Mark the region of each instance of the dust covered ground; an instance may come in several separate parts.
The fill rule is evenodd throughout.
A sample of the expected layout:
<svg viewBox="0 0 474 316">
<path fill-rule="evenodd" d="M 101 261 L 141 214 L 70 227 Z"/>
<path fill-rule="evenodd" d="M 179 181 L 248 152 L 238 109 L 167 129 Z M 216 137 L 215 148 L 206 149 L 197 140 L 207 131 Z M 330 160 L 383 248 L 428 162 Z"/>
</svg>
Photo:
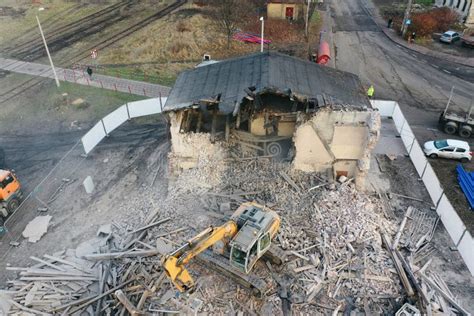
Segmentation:
<svg viewBox="0 0 474 316">
<path fill-rule="evenodd" d="M 47 234 L 35 245 L 22 240 L 18 248 L 11 249 L 2 261 L 2 266 L 25 267 L 31 264 L 30 255 L 54 254 L 72 260 L 72 256 L 121 250 L 129 252 L 153 250 L 158 241 L 161 248 L 173 249 L 210 225 L 220 225 L 243 201 L 256 201 L 277 211 L 282 219 L 282 226 L 274 242 L 288 253 L 288 261 L 281 266 L 269 265 L 260 260 L 252 272 L 266 282 L 267 290 L 263 299 L 256 299 L 245 289 L 196 260 L 188 265 L 198 287 L 192 294 L 180 294 L 161 273 L 160 256 L 122 258 L 85 263 L 97 281 L 107 264 L 111 264 L 115 272 L 105 279 L 105 289 L 128 282 L 134 282 L 122 290 L 136 307 L 145 290 L 151 292 L 142 307 L 149 311 L 199 312 L 211 314 L 238 313 L 283 315 L 282 306 L 289 306 L 293 312 L 331 314 L 336 310 L 380 314 L 392 314 L 408 301 L 390 257 L 381 240 L 381 233 L 387 233 L 392 239 L 408 205 L 431 213 L 427 203 L 392 197 L 387 208 L 377 194 L 357 192 L 350 181 L 345 183 L 330 183 L 319 175 L 292 171 L 288 163 L 273 163 L 263 159 L 229 159 L 214 161 L 203 152 L 197 168 L 185 171 L 175 177 L 166 173 L 168 145 L 166 132 L 154 126 L 155 140 L 142 140 L 119 148 L 113 143 L 133 131 L 126 128 L 100 146 L 74 176 L 79 178 L 92 173 L 96 182 L 96 193 L 88 197 L 78 181 L 68 185 L 51 204 L 52 224 Z M 448 250 L 452 243 L 440 223 L 432 241 L 435 248 L 427 273 L 439 274 L 466 309 L 473 305 L 473 282 L 458 253 Z M 414 169 L 407 157 L 399 156 L 394 160 L 380 155 L 379 160 L 383 173 L 374 165 L 371 171 L 374 187 L 427 200 L 429 196 L 414 175 Z M 122 308 L 111 295 L 102 306 L 104 313 L 118 314 Z M 97 282 L 89 281 L 79 285 L 81 296 L 97 294 Z M 101 241 L 94 235 L 102 224 L 112 224 L 112 234 Z M 58 307 L 63 312 L 70 299 L 63 297 L 57 305 L 33 305 L 46 312 Z M 132 231 L 147 224 L 151 218 L 155 222 L 168 219 L 164 224 L 145 230 L 144 235 Z M 28 285 L 18 278 L 11 285 L 14 290 Z M 18 272 L 9 270 L 5 277 L 11 280 L 21 277 Z M 134 132 L 145 135 L 140 125 Z M 56 288 L 63 289 L 62 282 L 55 282 Z M 222 207 L 230 202 L 230 209 Z M 426 264 L 427 258 L 419 263 Z"/>
</svg>

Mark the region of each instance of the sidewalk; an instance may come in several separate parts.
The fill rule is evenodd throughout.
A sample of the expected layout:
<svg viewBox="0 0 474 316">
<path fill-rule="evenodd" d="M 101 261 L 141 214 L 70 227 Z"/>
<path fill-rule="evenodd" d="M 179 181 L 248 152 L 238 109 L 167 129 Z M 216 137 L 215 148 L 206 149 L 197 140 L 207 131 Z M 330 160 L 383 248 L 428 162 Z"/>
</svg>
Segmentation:
<svg viewBox="0 0 474 316">
<path fill-rule="evenodd" d="M 377 9 L 370 0 L 368 1 L 364 1 L 367 10 L 376 24 L 378 25 L 381 30 L 390 40 L 399 45 L 416 52 L 429 56 L 440 59 L 442 59 L 460 64 L 465 66 L 474 67 L 474 58 L 456 56 L 440 52 L 434 51 L 428 48 L 415 44 L 410 44 L 399 36 L 397 35 L 395 30 L 387 28 L 387 22 L 383 19 L 379 13 L 378 9 Z"/>
<path fill-rule="evenodd" d="M 60 68 L 55 68 L 59 80 L 94 87 L 118 91 L 142 96 L 153 97 L 167 96 L 171 88 L 165 86 L 138 81 L 118 78 L 97 74 L 93 74 L 91 80 L 85 71 Z M 54 77 L 51 66 L 37 63 L 24 62 L 12 59 L 0 58 L 0 69 L 18 73 L 54 79 Z"/>
</svg>

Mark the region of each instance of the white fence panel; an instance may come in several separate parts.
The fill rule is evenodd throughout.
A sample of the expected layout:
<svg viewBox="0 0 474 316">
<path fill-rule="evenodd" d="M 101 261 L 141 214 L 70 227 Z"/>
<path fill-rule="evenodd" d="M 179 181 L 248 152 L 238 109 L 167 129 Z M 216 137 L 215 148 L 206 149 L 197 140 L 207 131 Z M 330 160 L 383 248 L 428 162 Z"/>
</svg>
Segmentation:
<svg viewBox="0 0 474 316">
<path fill-rule="evenodd" d="M 396 103 L 395 101 L 379 100 L 371 100 L 371 102 L 372 106 L 378 109 L 381 116 L 384 117 L 391 117 L 395 109 Z"/>
<path fill-rule="evenodd" d="M 101 121 L 100 121 L 84 135 L 81 140 L 84 148 L 85 153 L 88 154 L 106 135 Z"/>
<path fill-rule="evenodd" d="M 127 109 L 125 105 L 122 105 L 122 106 L 113 111 L 103 118 L 103 120 L 107 133 L 110 133 L 115 129 L 121 125 L 129 119 Z"/>
<path fill-rule="evenodd" d="M 399 107 L 400 106 L 396 106 L 394 112 L 392 116 L 397 130 L 400 134 L 401 129 L 406 123 L 405 117 L 404 116 Z"/>
<path fill-rule="evenodd" d="M 433 169 L 429 163 L 426 167 L 425 172 L 422 178 L 422 179 L 429 194 L 434 204 L 436 205 L 443 192 L 443 190 L 439 181 Z"/>
<path fill-rule="evenodd" d="M 472 275 L 474 275 L 474 240 L 469 232 L 466 231 L 466 232 L 459 245 L 458 244 L 458 249 L 466 264 Z"/>
<path fill-rule="evenodd" d="M 454 243 L 457 244 L 463 233 L 466 228 L 462 221 L 446 197 L 444 195 L 440 201 L 437 212 L 441 219 L 448 233 L 451 237 Z"/>
<path fill-rule="evenodd" d="M 423 151 L 417 141 L 415 139 L 415 141 L 411 150 L 410 155 L 410 156 L 418 174 L 421 177 L 422 174 L 427 162 L 427 160 Z"/>
<path fill-rule="evenodd" d="M 413 143 L 413 141 L 415 138 L 415 136 L 411 128 L 408 123 L 405 123 L 402 130 L 400 135 L 407 151 L 409 151 Z"/>
<path fill-rule="evenodd" d="M 162 97 L 160 105 L 160 98 L 156 98 L 139 101 L 133 102 L 128 103 L 128 107 L 130 115 L 130 118 L 134 118 L 149 115 L 161 113 L 161 105 L 165 104 L 167 97 Z"/>
</svg>

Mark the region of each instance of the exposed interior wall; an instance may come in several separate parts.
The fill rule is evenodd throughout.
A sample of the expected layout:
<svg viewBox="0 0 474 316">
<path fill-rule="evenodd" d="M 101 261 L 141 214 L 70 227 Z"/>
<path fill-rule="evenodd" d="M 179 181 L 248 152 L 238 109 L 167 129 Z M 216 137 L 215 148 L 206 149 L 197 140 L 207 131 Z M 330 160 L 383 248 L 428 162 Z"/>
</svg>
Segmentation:
<svg viewBox="0 0 474 316">
<path fill-rule="evenodd" d="M 257 136 L 261 136 L 270 135 L 291 137 L 294 133 L 296 124 L 296 116 L 286 115 L 282 114 L 277 117 L 275 122 L 276 130 L 275 134 L 272 133 L 273 129 L 272 127 L 265 127 L 265 113 L 260 113 L 254 116 L 250 121 L 250 133 Z"/>
<path fill-rule="evenodd" d="M 168 113 L 170 120 L 171 145 L 170 162 L 170 168 L 172 172 L 193 168 L 197 166 L 201 160 L 217 159 L 221 159 L 225 158 L 225 152 L 221 142 L 211 142 L 211 138 L 209 133 L 196 133 L 192 132 L 188 133 L 181 133 L 180 130 L 184 115 L 182 110 L 181 112 L 172 112 Z"/>
<path fill-rule="evenodd" d="M 294 138 L 294 142 L 296 150 L 296 154 L 294 160 L 294 165 L 296 169 L 308 172 L 324 172 L 331 168 L 334 157 L 330 151 L 326 148 L 325 144 L 318 134 L 314 127 L 311 123 L 307 123 L 298 128 L 297 129 Z"/>
<path fill-rule="evenodd" d="M 335 126 L 333 138 L 330 147 L 334 155 L 337 160 L 346 159 L 361 159 L 363 155 L 365 147 L 367 142 L 368 130 L 367 126 L 353 126 L 342 125 L 340 126 Z"/>
<path fill-rule="evenodd" d="M 350 111 L 334 110 L 330 108 L 323 108 L 312 114 L 300 112 L 297 117 L 292 116 L 296 123 L 283 120 L 279 122 L 277 131 L 279 136 L 292 137 L 295 150 L 293 162 L 294 168 L 303 171 L 325 173 L 335 178 L 342 174 L 354 179 L 358 189 L 364 189 L 366 176 L 370 167 L 370 155 L 378 140 L 380 127 L 380 116 L 377 111 L 367 110 Z M 175 113 L 169 113 L 171 128 L 172 150 L 170 154 L 170 167 L 172 171 L 177 171 L 196 167 L 200 161 L 221 160 L 227 156 L 227 148 L 222 141 L 212 142 L 210 133 L 183 132 L 182 127 L 187 118 L 183 111 Z M 266 113 L 259 113 L 250 120 L 249 129 L 251 133 L 257 136 L 266 136 L 268 132 L 264 125 Z M 278 113 L 282 115 L 292 115 L 286 114 Z M 290 143 L 292 139 L 287 139 Z"/>
<path fill-rule="evenodd" d="M 294 138 L 295 150 L 294 168 L 299 170 L 321 172 L 332 168 L 333 177 L 347 172 L 348 177 L 354 179 L 358 188 L 363 189 L 365 185 L 365 178 L 370 166 L 370 154 L 378 139 L 380 126 L 380 117 L 377 111 L 333 111 L 329 109 L 322 109 L 297 127 Z"/>
</svg>

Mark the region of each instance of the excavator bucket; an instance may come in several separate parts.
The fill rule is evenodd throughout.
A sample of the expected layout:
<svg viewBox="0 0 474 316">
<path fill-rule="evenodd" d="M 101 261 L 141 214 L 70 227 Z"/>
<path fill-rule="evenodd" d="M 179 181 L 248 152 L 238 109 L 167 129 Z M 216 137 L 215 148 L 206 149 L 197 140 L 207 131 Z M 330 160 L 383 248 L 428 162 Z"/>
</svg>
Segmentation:
<svg viewBox="0 0 474 316">
<path fill-rule="evenodd" d="M 180 292 L 184 292 L 193 288 L 194 286 L 194 282 L 189 272 L 185 269 L 183 265 L 178 265 L 177 263 L 178 259 L 174 257 L 169 257 L 162 261 L 164 270 L 173 284 L 177 287 Z"/>
</svg>

